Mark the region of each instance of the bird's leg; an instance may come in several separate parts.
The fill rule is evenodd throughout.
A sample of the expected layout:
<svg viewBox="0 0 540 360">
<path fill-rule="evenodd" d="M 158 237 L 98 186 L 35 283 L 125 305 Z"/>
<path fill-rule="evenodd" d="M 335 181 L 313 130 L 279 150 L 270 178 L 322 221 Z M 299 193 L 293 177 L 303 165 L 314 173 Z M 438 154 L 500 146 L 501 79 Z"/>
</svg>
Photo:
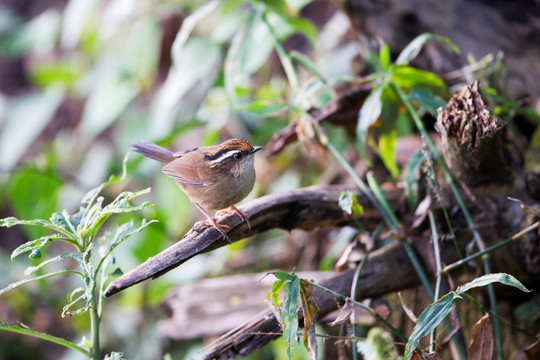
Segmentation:
<svg viewBox="0 0 540 360">
<path fill-rule="evenodd" d="M 202 224 L 212 226 L 218 230 L 227 241 L 231 244 L 233 244 L 232 243 L 224 229 L 224 228 L 228 228 L 230 226 L 223 224 L 219 224 L 200 206 L 197 202 L 191 201 L 207 219 L 206 221 L 202 221 L 197 223 L 198 224 Z"/>
<path fill-rule="evenodd" d="M 246 222 L 249 232 L 251 229 L 251 225 L 249 221 L 249 215 L 245 212 L 237 208 L 235 205 L 231 206 L 227 209 L 220 210 L 216 212 L 216 215 L 221 215 L 231 211 L 235 212 L 241 219 L 242 220 Z"/>
</svg>

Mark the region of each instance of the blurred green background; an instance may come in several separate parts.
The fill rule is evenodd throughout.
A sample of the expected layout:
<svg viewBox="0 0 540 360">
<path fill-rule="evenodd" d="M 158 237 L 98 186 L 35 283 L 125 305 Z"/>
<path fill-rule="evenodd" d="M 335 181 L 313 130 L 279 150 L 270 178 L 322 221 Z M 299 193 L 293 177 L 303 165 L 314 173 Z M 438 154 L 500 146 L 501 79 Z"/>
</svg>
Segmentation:
<svg viewBox="0 0 540 360">
<path fill-rule="evenodd" d="M 275 132 L 288 124 L 290 115 L 284 107 L 292 93 L 274 50 L 276 39 L 283 41 L 296 34 L 296 48 L 312 49 L 317 32 L 313 23 L 298 16 L 307 1 L 277 2 L 262 12 L 261 4 L 252 1 L 205 2 L 191 1 L 59 0 L 3 1 L 0 8 L 0 217 L 15 216 L 21 219 L 48 218 L 54 211 L 65 209 L 74 214 L 84 193 L 121 170 L 122 160 L 133 141 L 152 141 L 176 151 L 213 144 L 232 137 L 247 138 L 255 145 L 264 145 Z M 162 315 L 158 305 L 170 289 L 179 284 L 217 275 L 264 271 L 278 266 L 289 271 L 294 264 L 288 252 L 299 245 L 282 232 L 270 232 L 256 239 L 250 239 L 196 258 L 163 277 L 131 288 L 105 302 L 103 348 L 107 351 L 123 351 L 129 359 L 157 359 L 169 351 L 176 359 L 201 346 L 199 341 L 174 344 L 158 337 L 155 323 Z M 160 220 L 116 249 L 117 263 L 125 272 L 177 241 L 200 216 L 174 182 L 161 173 L 159 164 L 131 153 L 126 180 L 107 189 L 111 199 L 123 190 L 136 191 L 151 186 L 153 192 L 140 201 L 150 201 L 156 205 L 138 216 Z M 67 290 L 73 287 L 68 275 L 18 289 L 0 297 L 0 321 L 15 324 L 19 321 L 36 330 L 77 341 L 90 330 L 86 317 L 69 319 L 59 318 Z M 308 162 L 294 145 L 277 157 L 266 159 L 262 154 L 256 158 L 257 183 L 249 199 L 267 193 L 313 184 L 324 164 Z M 43 230 L 33 227 L 0 229 L 0 287 L 24 278 L 24 268 L 34 263 L 24 255 L 10 262 L 10 252 L 26 241 L 44 235 Z M 80 357 L 53 344 L 3 332 L 0 338 L 0 359 L 68 359 Z M 70 250 L 53 244 L 43 249 L 44 258 Z M 275 345 L 260 356 L 272 358 L 284 350 Z M 335 15 L 336 10 L 322 4 L 326 19 Z M 262 14 L 277 33 L 271 34 L 261 18 Z M 335 38 L 316 46 L 334 46 Z M 343 34 L 348 26 L 344 23 L 339 31 Z M 346 68 L 334 74 L 348 73 Z"/>
</svg>

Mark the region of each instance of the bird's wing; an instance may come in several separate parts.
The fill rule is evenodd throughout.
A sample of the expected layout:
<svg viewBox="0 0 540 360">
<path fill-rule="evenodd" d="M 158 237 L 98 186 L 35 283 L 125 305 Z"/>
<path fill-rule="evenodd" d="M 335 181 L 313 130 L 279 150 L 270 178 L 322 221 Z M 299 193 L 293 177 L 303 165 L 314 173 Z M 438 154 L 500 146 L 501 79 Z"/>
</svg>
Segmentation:
<svg viewBox="0 0 540 360">
<path fill-rule="evenodd" d="M 187 186 L 199 187 L 212 185 L 214 181 L 204 181 L 198 170 L 197 162 L 192 155 L 193 154 L 188 152 L 180 156 L 163 167 L 162 170 L 166 175 Z"/>
</svg>

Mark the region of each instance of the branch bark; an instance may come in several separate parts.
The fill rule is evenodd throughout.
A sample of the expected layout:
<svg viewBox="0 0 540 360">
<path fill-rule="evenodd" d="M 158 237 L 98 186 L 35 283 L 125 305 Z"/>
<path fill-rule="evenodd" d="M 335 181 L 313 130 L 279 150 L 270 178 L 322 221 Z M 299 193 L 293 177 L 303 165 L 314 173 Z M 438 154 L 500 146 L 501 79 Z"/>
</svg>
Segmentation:
<svg viewBox="0 0 540 360">
<path fill-rule="evenodd" d="M 229 226 L 228 235 L 231 241 L 236 241 L 273 228 L 279 228 L 287 230 L 298 229 L 310 230 L 319 226 L 331 225 L 339 227 L 352 223 L 352 218 L 343 212 L 337 202 L 342 191 L 351 191 L 356 194 L 358 200 L 365 210 L 360 219 L 368 229 L 373 229 L 381 220 L 380 215 L 366 197 L 357 190 L 342 186 L 315 186 L 294 191 L 264 196 L 240 206 L 240 209 L 248 214 L 250 218 L 251 229 L 234 213 L 227 213 L 216 218 L 217 223 Z M 194 227 L 180 241 L 121 276 L 110 284 L 103 294 L 108 297 L 124 289 L 147 279 L 156 278 L 173 269 L 198 254 L 210 251 L 229 244 L 216 229 L 209 227 Z M 396 196 L 392 193 L 387 193 L 388 202 L 395 204 Z"/>
</svg>

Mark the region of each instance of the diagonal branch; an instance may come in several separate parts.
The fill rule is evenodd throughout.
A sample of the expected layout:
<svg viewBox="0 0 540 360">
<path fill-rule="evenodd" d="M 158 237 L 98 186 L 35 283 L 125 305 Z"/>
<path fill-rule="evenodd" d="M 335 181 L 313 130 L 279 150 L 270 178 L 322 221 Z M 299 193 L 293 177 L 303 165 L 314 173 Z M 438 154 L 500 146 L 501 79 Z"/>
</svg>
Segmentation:
<svg viewBox="0 0 540 360">
<path fill-rule="evenodd" d="M 275 228 L 279 228 L 287 230 L 298 229 L 310 230 L 316 227 L 325 225 L 344 226 L 352 223 L 352 218 L 343 212 L 337 203 L 341 192 L 349 190 L 356 194 L 359 203 L 363 206 L 365 211 L 360 219 L 367 229 L 372 229 L 381 221 L 381 217 L 366 197 L 357 190 L 342 186 L 315 186 L 298 190 L 268 195 L 249 202 L 239 208 L 250 216 L 251 229 L 234 213 L 227 213 L 216 218 L 217 222 L 229 226 L 228 235 L 232 242 Z M 155 256 L 151 258 L 112 282 L 103 294 L 108 297 L 126 288 L 145 280 L 158 277 L 171 270 L 198 254 L 214 250 L 228 244 L 217 230 L 211 227 L 194 227 L 179 241 Z M 395 203 L 395 196 L 389 192 L 386 197 L 391 204 Z"/>
</svg>

